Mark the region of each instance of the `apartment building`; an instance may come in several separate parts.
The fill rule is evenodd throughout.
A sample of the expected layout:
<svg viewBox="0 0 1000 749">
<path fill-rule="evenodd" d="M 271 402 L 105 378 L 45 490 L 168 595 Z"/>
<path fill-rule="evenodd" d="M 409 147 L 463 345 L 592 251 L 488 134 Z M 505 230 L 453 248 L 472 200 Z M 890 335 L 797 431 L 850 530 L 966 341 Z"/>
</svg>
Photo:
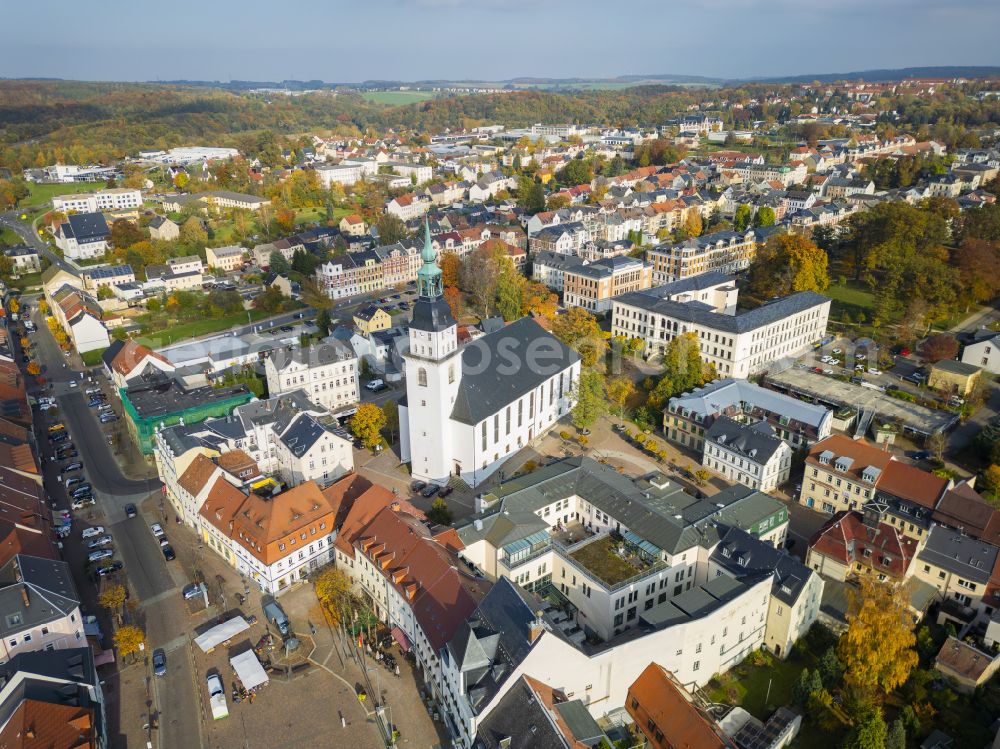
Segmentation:
<svg viewBox="0 0 1000 749">
<path fill-rule="evenodd" d="M 354 296 L 382 289 L 385 285 L 382 263 L 376 251 L 368 250 L 339 256 L 319 266 L 316 271 L 317 282 L 331 298 L 335 299 Z"/>
<path fill-rule="evenodd" d="M 10 557 L 0 569 L 0 607 L 4 614 L 0 623 L 0 663 L 8 661 L 20 654 L 38 650 L 61 650 L 80 647 L 86 644 L 79 596 L 68 564 L 61 560 L 19 553 Z"/>
<path fill-rule="evenodd" d="M 264 366 L 269 395 L 273 397 L 301 389 L 311 401 L 333 411 L 342 410 L 358 402 L 360 397 L 358 359 L 351 347 L 337 340 L 327 340 L 314 345 L 288 350 L 278 349 L 265 359 Z"/>
<path fill-rule="evenodd" d="M 800 292 L 768 302 L 752 310 L 740 311 L 735 310 L 737 292 L 730 278 L 722 274 L 710 273 L 646 290 L 627 294 L 614 299 L 612 311 L 612 335 L 642 340 L 647 358 L 661 354 L 668 343 L 679 335 L 692 334 L 697 337 L 703 361 L 714 364 L 718 373 L 725 377 L 745 378 L 762 371 L 779 359 L 800 354 L 825 335 L 831 300 L 814 292 Z"/>
<path fill-rule="evenodd" d="M 758 245 L 757 233 L 751 229 L 742 233 L 723 231 L 688 239 L 681 243 L 659 245 L 646 252 L 646 260 L 652 264 L 652 283 L 658 285 L 669 283 L 705 273 L 712 272 L 735 274 L 748 268 L 755 256 Z"/>
<path fill-rule="evenodd" d="M 765 420 L 750 424 L 742 423 L 723 415 L 714 420 L 706 433 L 702 466 L 721 475 L 727 479 L 764 492 L 772 491 L 787 481 L 790 474 L 792 452 L 790 447 L 776 435 L 775 431 Z"/>
<path fill-rule="evenodd" d="M 412 184 L 422 184 L 429 181 L 433 175 L 433 170 L 431 166 L 415 163 L 388 161 L 381 165 L 390 169 L 393 173 L 408 178 Z"/>
<path fill-rule="evenodd" d="M 563 293 L 566 272 L 580 267 L 584 263 L 582 259 L 574 255 L 546 251 L 532 253 L 532 279 L 545 285 L 558 293 Z"/>
<path fill-rule="evenodd" d="M 808 446 L 831 435 L 833 417 L 832 412 L 823 406 L 812 404 L 754 384 L 745 380 L 723 378 L 709 383 L 690 392 L 671 398 L 664 412 L 664 433 L 667 439 L 678 444 L 690 447 L 699 452 L 703 451 L 706 431 L 718 417 L 725 416 L 744 423 L 765 422 L 773 428 L 777 436 L 795 450 Z"/>
<path fill-rule="evenodd" d="M 556 253 L 566 255 L 579 255 L 590 238 L 590 234 L 581 222 L 574 221 L 543 228 L 536 233 L 530 235 L 530 249 L 532 254 L 543 253 Z"/>
<path fill-rule="evenodd" d="M 409 283 L 415 280 L 422 261 L 419 249 L 411 242 L 402 242 L 391 245 L 378 247 L 373 250 L 380 262 L 383 283 L 385 288 L 391 288 Z"/>
<path fill-rule="evenodd" d="M 84 289 L 91 292 L 96 292 L 103 286 L 113 286 L 121 284 L 135 282 L 135 275 L 131 265 L 108 265 L 83 269 L 80 274 L 84 284 Z"/>
<path fill-rule="evenodd" d="M 934 587 L 942 600 L 942 614 L 960 630 L 968 625 L 983 631 L 1000 604 L 1000 549 L 993 545 L 971 537 L 958 530 L 934 524 L 916 557 L 912 572 L 916 578 Z"/>
<path fill-rule="evenodd" d="M 385 212 L 395 216 L 405 222 L 409 222 L 421 217 L 430 210 L 432 203 L 426 196 L 415 193 L 408 193 L 394 198 L 387 203 Z"/>
<path fill-rule="evenodd" d="M 226 246 L 217 248 L 206 247 L 206 263 L 209 270 L 216 270 L 226 272 L 232 272 L 241 269 L 243 265 L 245 257 L 245 251 L 243 247 L 239 246 Z"/>
<path fill-rule="evenodd" d="M 60 224 L 54 235 L 56 245 L 64 252 L 65 256 L 73 260 L 85 260 L 97 258 L 103 256 L 108 246 L 110 232 L 103 214 L 98 212 L 75 214 L 68 216 L 66 221 Z"/>
<path fill-rule="evenodd" d="M 378 163 L 373 160 L 344 160 L 341 164 L 317 167 L 315 171 L 324 189 L 328 189 L 334 184 L 339 184 L 343 186 L 351 186 L 366 178 L 375 176 L 378 172 Z"/>
<path fill-rule="evenodd" d="M 766 543 L 780 548 L 787 530 L 787 512 L 776 499 L 737 485 L 701 501 L 661 474 L 633 480 L 584 457 L 559 461 L 522 478 L 506 481 L 502 489 L 482 497 L 480 512 L 457 529 L 465 548 L 461 554 L 491 579 L 504 577 L 531 591 L 544 591 L 551 587 L 571 603 L 574 613 L 566 627 L 568 639 L 581 644 L 587 637 L 608 640 L 640 624 L 640 613 L 664 606 L 707 579 L 708 558 L 718 539 L 718 527 L 740 523 Z M 628 562 L 620 566 L 614 559 Z"/>
<path fill-rule="evenodd" d="M 585 261 L 566 270 L 563 277 L 563 302 L 565 306 L 578 306 L 597 314 L 601 314 L 611 309 L 613 299 L 623 294 L 647 289 L 651 286 L 652 268 L 636 258 L 628 257 L 613 257 L 592 262 Z"/>
<path fill-rule="evenodd" d="M 143 203 L 141 191 L 137 189 L 125 188 L 113 188 L 90 193 L 53 196 L 52 201 L 53 210 L 68 213 L 72 212 L 79 213 L 113 212 L 127 210 L 140 207 Z"/>
<path fill-rule="evenodd" d="M 166 263 L 173 273 L 177 274 L 192 273 L 202 274 L 205 270 L 203 262 L 199 256 L 194 255 L 192 256 L 183 256 L 168 259 Z"/>
<path fill-rule="evenodd" d="M 264 594 L 279 595 L 305 579 L 307 575 L 333 560 L 336 512 L 315 482 L 308 481 L 286 491 L 275 492 L 272 485 L 267 484 L 256 490 L 244 491 L 219 475 L 209 488 L 198 513 L 199 533 L 206 545 L 218 554 Z"/>
</svg>

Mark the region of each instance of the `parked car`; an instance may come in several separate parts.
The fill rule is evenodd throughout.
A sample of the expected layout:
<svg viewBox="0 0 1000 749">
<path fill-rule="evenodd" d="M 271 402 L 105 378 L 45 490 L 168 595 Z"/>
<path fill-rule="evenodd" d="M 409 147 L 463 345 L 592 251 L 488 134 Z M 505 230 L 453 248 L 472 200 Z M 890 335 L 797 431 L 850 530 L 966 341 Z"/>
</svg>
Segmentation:
<svg viewBox="0 0 1000 749">
<path fill-rule="evenodd" d="M 366 389 L 372 392 L 378 392 L 387 388 L 387 386 L 382 379 L 373 379 L 366 383 L 365 386 Z"/>
<path fill-rule="evenodd" d="M 77 511 L 93 505 L 97 502 L 95 500 L 91 495 L 74 500 L 71 504 L 71 508 Z"/>
<path fill-rule="evenodd" d="M 161 547 L 166 547 L 170 545 L 168 540 L 166 536 L 165 535 L 160 537 L 159 536 L 158 542 Z"/>
<path fill-rule="evenodd" d="M 137 515 L 137 509 L 135 505 L 131 503 L 124 505 L 124 508 L 127 518 L 135 518 Z"/>
<path fill-rule="evenodd" d="M 165 652 L 162 648 L 158 648 L 153 651 L 152 660 L 153 672 L 155 676 L 162 676 L 166 674 L 167 669 Z"/>
<path fill-rule="evenodd" d="M 440 486 L 436 484 L 429 484 L 420 492 L 422 497 L 426 498 L 430 498 L 436 495 L 440 490 Z"/>
<path fill-rule="evenodd" d="M 877 376 L 882 374 L 882 372 L 878 369 L 873 367 L 869 367 L 867 371 L 868 371 L 869 374 Z"/>
<path fill-rule="evenodd" d="M 88 556 L 88 562 L 95 562 L 112 557 L 115 552 L 111 549 L 102 549 L 100 550 L 91 552 Z"/>
<path fill-rule="evenodd" d="M 56 451 L 56 458 L 60 460 L 78 457 L 78 452 L 72 444 L 69 444 Z"/>
<path fill-rule="evenodd" d="M 73 476 L 66 479 L 65 481 L 65 485 L 67 489 L 75 485 L 79 484 L 83 481 L 82 477 L 77 476 Z"/>
<path fill-rule="evenodd" d="M 202 594 L 205 587 L 204 583 L 193 583 L 186 585 L 183 589 L 183 599 L 188 600 L 194 598 Z"/>
<path fill-rule="evenodd" d="M 110 534 L 106 534 L 94 539 L 87 544 L 87 547 L 91 549 L 95 549 L 111 545 L 113 542 L 113 538 Z"/>
<path fill-rule="evenodd" d="M 167 561 L 173 561 L 176 557 L 175 553 L 171 546 L 167 545 L 161 547 L 164 556 Z"/>
<path fill-rule="evenodd" d="M 410 488 L 412 492 L 417 493 L 421 492 L 427 485 L 424 481 L 415 481 L 411 483 Z"/>
<path fill-rule="evenodd" d="M 104 528 L 101 526 L 95 526 L 83 530 L 81 534 L 82 538 L 86 539 L 98 536 L 104 533 Z"/>
<path fill-rule="evenodd" d="M 153 535 L 158 539 L 164 536 L 165 534 L 160 524 L 158 523 L 153 523 L 150 527 Z"/>
<path fill-rule="evenodd" d="M 66 465 L 63 469 L 63 473 L 78 470 L 82 470 L 83 466 L 82 461 L 74 461 Z"/>
<path fill-rule="evenodd" d="M 117 560 L 102 566 L 95 570 L 96 574 L 102 576 L 108 575 L 123 569 L 123 563 Z"/>
<path fill-rule="evenodd" d="M 915 460 L 927 460 L 931 458 L 931 452 L 926 450 L 922 451 L 916 451 L 911 453 L 910 457 Z"/>
<path fill-rule="evenodd" d="M 445 486 L 440 489 L 438 494 L 441 498 L 448 496 L 453 492 L 454 488 L 451 486 Z"/>
<path fill-rule="evenodd" d="M 71 495 L 75 498 L 79 497 L 85 494 L 88 494 L 92 492 L 92 486 L 88 483 L 84 483 L 79 485 L 76 489 L 74 489 Z"/>
</svg>

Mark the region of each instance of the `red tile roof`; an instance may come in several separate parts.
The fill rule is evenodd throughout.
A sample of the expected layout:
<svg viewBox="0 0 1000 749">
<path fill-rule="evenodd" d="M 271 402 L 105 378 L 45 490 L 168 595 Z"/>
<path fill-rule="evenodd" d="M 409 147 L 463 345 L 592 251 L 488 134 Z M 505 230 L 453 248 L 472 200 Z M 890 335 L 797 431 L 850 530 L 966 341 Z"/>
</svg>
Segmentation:
<svg viewBox="0 0 1000 749">
<path fill-rule="evenodd" d="M 0 749 L 90 749 L 98 746 L 93 709 L 25 698 L 10 717 L 0 734 Z"/>
<path fill-rule="evenodd" d="M 810 544 L 810 551 L 829 557 L 847 566 L 857 563 L 876 571 L 901 579 L 905 577 L 911 563 L 918 551 L 918 542 L 899 533 L 895 527 L 882 521 L 876 529 L 865 524 L 861 512 L 838 512 L 817 533 Z"/>
<path fill-rule="evenodd" d="M 946 491 L 934 510 L 931 516 L 934 521 L 960 530 L 978 539 L 1000 547 L 1000 510 L 987 503 L 966 481 Z"/>
<path fill-rule="evenodd" d="M 950 480 L 924 471 L 916 467 L 893 460 L 886 468 L 879 477 L 876 485 L 879 491 L 933 509 L 948 487 Z"/>
<path fill-rule="evenodd" d="M 657 663 L 650 663 L 629 688 L 625 707 L 639 728 L 655 746 L 670 746 L 679 749 L 724 749 L 732 746 L 717 729 L 713 721 L 708 720 L 695 706 L 680 687 L 675 682 L 669 672 Z M 647 724 L 650 720 L 663 735 L 663 741 L 657 741 L 653 732 Z M 633 707 L 633 701 L 637 701 L 639 707 Z"/>
</svg>

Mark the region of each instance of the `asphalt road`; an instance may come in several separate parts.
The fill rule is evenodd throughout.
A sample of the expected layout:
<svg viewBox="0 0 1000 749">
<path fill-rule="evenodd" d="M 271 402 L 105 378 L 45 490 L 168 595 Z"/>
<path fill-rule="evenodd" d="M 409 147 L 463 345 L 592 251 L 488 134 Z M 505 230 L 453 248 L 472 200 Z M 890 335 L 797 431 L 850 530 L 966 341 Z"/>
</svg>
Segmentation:
<svg viewBox="0 0 1000 749">
<path fill-rule="evenodd" d="M 148 525 L 163 521 L 157 501 L 147 499 L 159 493 L 160 481 L 127 479 L 119 468 L 94 409 L 88 407 L 82 390 L 95 386 L 69 367 L 47 327 L 35 312 L 37 332 L 31 336 L 35 359 L 42 364 L 59 408 L 56 418 L 65 425 L 83 463 L 85 479 L 94 486 L 97 505 L 74 514 L 74 533 L 64 544 L 64 554 L 72 566 L 78 587 L 95 611 L 96 588 L 87 574 L 87 550 L 79 535 L 81 528 L 100 524 L 113 534 L 115 555 L 123 564 L 133 598 L 139 603 L 135 616 L 147 634 L 148 654 L 158 647 L 166 649 L 169 667 L 166 676 L 153 678 L 148 664 L 130 667 L 147 669 L 146 683 L 155 712 L 159 714 L 159 730 L 153 733 L 155 747 L 197 746 L 200 726 L 196 681 L 186 649 L 189 645 L 188 615 L 178 586 L 183 577 L 179 562 L 167 562 Z M 62 509 L 70 504 L 60 474 L 62 462 L 53 461 L 50 443 L 45 439 L 40 440 L 46 488 L 53 502 Z M 132 712 L 139 701 L 134 694 L 117 694 L 116 699 L 121 740 L 129 746 L 148 718 Z M 147 508 L 137 518 L 127 519 L 123 506 L 129 502 L 141 507 L 144 500 Z M 120 414 L 120 407 L 101 374 L 95 378 Z M 53 422 L 39 411 L 42 429 Z M 75 388 L 68 384 L 73 378 L 81 383 Z M 164 522 L 168 536 L 172 529 Z"/>
<path fill-rule="evenodd" d="M 11 211 L 0 215 L 0 225 L 4 225 L 19 234 L 26 244 L 33 247 L 53 264 L 71 273 L 78 272 L 71 264 L 52 251 L 49 244 L 39 237 L 35 229 L 28 223 L 20 220 L 20 211 Z"/>
</svg>

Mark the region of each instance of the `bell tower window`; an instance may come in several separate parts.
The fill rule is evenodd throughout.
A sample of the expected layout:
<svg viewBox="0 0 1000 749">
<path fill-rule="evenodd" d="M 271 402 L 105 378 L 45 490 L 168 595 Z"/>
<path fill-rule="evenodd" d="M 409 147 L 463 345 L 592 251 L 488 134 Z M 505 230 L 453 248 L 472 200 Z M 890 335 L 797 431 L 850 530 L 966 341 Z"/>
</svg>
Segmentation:
<svg viewBox="0 0 1000 749">
<path fill-rule="evenodd" d="M 422 367 L 418 369 L 417 376 L 417 382 L 419 386 L 427 387 L 427 372 L 425 368 Z"/>
</svg>

